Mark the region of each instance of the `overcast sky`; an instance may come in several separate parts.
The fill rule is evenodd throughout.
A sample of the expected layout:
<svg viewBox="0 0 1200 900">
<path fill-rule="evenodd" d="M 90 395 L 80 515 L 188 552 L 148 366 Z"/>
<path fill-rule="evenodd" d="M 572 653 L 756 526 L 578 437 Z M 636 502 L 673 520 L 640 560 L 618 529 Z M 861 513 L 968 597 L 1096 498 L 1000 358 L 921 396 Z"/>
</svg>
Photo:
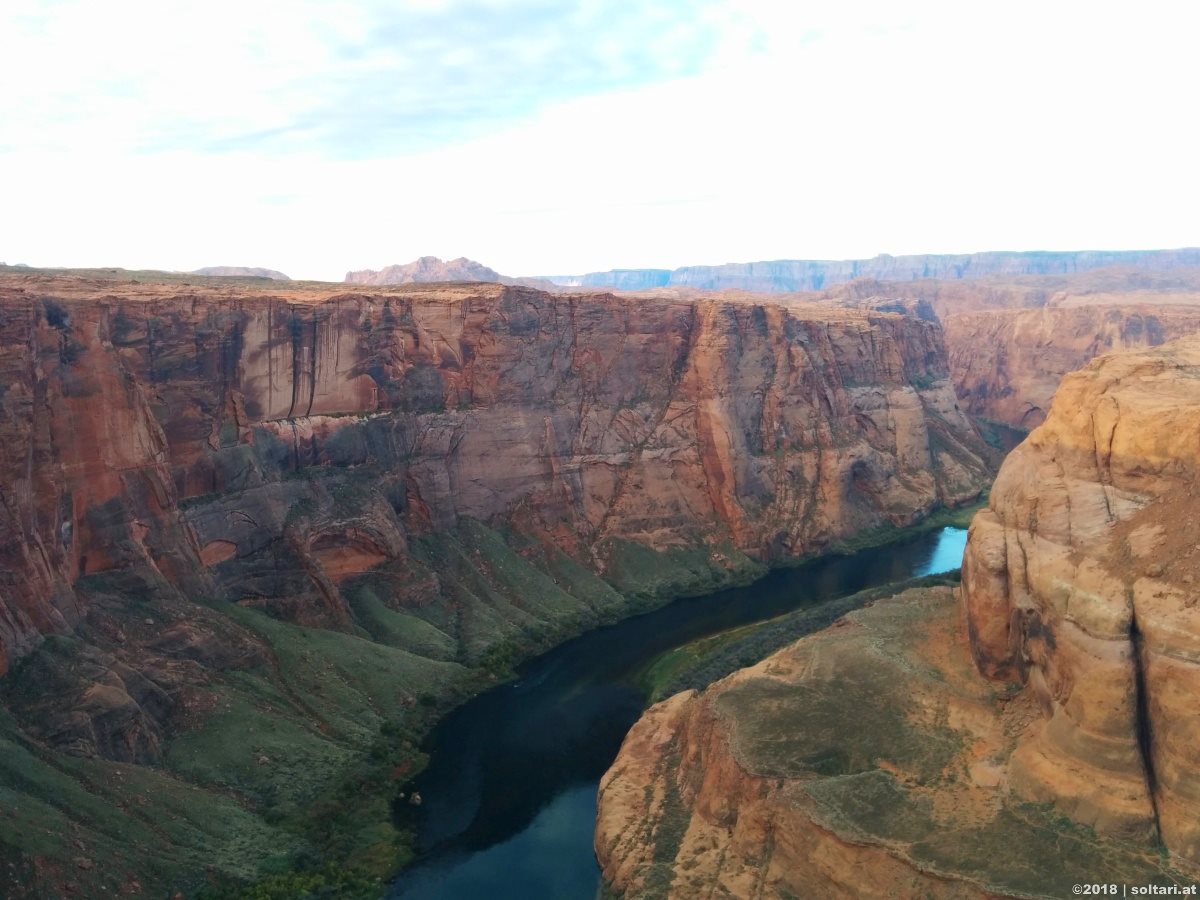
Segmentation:
<svg viewBox="0 0 1200 900">
<path fill-rule="evenodd" d="M 185 270 L 207 265 L 265 265 L 298 277 L 340 280 L 347 269 L 375 268 L 425 255 L 472 257 L 506 274 L 568 274 L 606 268 L 1002 249 L 1111 249 L 1200 245 L 1200 71 L 1195 48 L 1200 18 L 1193 2 L 901 2 L 438 0 L 405 3 L 298 0 L 41 0 L 2 0 L 0 18 L 0 260 L 41 265 L 148 267 Z"/>
</svg>

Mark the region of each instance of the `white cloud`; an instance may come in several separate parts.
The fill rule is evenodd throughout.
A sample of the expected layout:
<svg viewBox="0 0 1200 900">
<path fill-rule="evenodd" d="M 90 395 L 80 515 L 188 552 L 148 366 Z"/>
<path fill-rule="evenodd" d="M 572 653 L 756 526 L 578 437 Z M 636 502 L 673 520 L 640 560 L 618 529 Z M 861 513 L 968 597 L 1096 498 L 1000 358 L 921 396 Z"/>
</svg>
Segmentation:
<svg viewBox="0 0 1200 900">
<path fill-rule="evenodd" d="M 157 35 L 175 28 L 200 45 L 148 47 L 135 36 L 97 43 L 100 18 L 46 24 L 57 48 L 45 82 L 27 84 L 1 107 L 0 168 L 8 214 L 0 220 L 0 258 L 37 264 L 110 264 L 188 269 L 207 264 L 268 265 L 302 277 L 340 278 L 345 270 L 404 261 L 425 253 L 471 256 L 512 275 L 788 257 L 843 257 L 906 252 L 991 249 L 1176 246 L 1199 243 L 1193 210 L 1200 206 L 1191 37 L 1197 24 L 1190 6 L 1151 3 L 1137 8 L 1086 4 L 785 4 L 760 1 L 707 6 L 697 23 L 677 16 L 614 35 L 662 37 L 641 55 L 610 47 L 592 59 L 644 68 L 646 53 L 697 47 L 689 28 L 721 34 L 699 71 L 664 82 L 670 65 L 649 69 L 622 89 L 561 95 L 434 150 L 345 156 L 325 141 L 236 142 L 220 153 L 209 147 L 133 152 L 150 116 L 160 116 L 168 133 L 184 108 L 212 117 L 213 137 L 297 126 L 304 87 L 347 65 L 377 70 L 388 51 L 357 4 L 340 7 L 335 41 L 296 12 L 268 33 L 260 6 L 243 32 L 235 13 L 211 4 L 178 19 L 146 4 Z M 487 72 L 486 42 L 449 48 L 433 36 L 430 50 L 458 56 L 444 65 Z M 522 49 L 555 65 L 563 47 L 545 30 L 531 36 Z M 572 14 L 596 24 L 605 5 L 583 3 Z M 364 61 L 337 54 L 366 42 L 373 48 Z M 110 78 L 102 90 L 78 90 L 84 77 Z M 0 63 L 5 83 L 21 74 L 12 61 Z M 106 71 L 105 55 L 136 59 Z M 27 106 L 45 96 L 46 112 Z"/>
</svg>

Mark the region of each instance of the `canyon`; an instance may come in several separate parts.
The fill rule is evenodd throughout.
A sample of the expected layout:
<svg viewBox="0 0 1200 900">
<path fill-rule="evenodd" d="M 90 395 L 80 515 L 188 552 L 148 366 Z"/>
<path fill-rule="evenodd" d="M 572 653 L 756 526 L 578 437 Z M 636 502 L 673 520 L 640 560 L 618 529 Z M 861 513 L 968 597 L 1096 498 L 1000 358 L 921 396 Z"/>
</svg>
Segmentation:
<svg viewBox="0 0 1200 900">
<path fill-rule="evenodd" d="M 1089 258 L 1043 261 L 1054 272 L 889 282 L 863 278 L 808 293 L 704 292 L 688 286 L 608 293 L 591 288 L 546 290 L 431 259 L 340 285 L 113 270 L 0 272 L 0 874 L 30 898 L 105 891 L 227 891 L 305 861 L 326 861 L 351 878 L 383 878 L 412 858 L 412 835 L 394 824 L 391 804 L 424 763 L 421 738 L 444 711 L 512 674 L 514 665 L 584 631 L 684 597 L 749 583 L 772 567 L 887 540 L 984 492 L 1003 453 L 983 441 L 996 423 L 1034 434 L 1008 457 L 969 541 L 961 591 L 926 586 L 869 606 L 705 690 L 681 693 L 645 713 L 603 783 L 595 848 L 610 888 L 626 895 L 752 894 L 858 896 L 883 879 L 903 895 L 1045 894 L 1098 871 L 1115 880 L 1172 882 L 1196 867 L 1194 735 L 1182 705 L 1195 690 L 1189 531 L 1196 343 L 1163 343 L 1200 331 L 1200 274 L 1166 253 L 1162 270 L 1088 269 Z M 1061 846 L 1072 848 L 1054 883 L 1038 883 Z"/>
<path fill-rule="evenodd" d="M 629 896 L 809 896 L 858 897 L 888 890 L 893 897 L 1064 896 L 1083 881 L 1187 886 L 1200 873 L 1200 762 L 1193 700 L 1200 685 L 1200 617 L 1196 605 L 1196 448 L 1200 439 L 1200 338 L 1101 357 L 1063 380 L 1044 422 L 1008 456 L 969 533 L 960 587 L 913 590 L 878 602 L 700 691 L 684 691 L 651 708 L 631 731 L 601 786 L 595 849 L 611 889 Z"/>
<path fill-rule="evenodd" d="M 964 297 L 932 299 L 943 320 L 956 393 L 972 416 L 1030 431 L 1044 420 L 1054 393 L 1064 376 L 1104 353 L 1150 347 L 1200 332 L 1200 280 L 1190 270 L 1159 279 L 1119 270 L 1079 278 L 1048 281 L 1037 279 L 986 295 L 983 303 L 973 304 Z M 985 307 L 986 302 L 996 303 L 997 293 L 1010 304 Z"/>
<path fill-rule="evenodd" d="M 863 301 L 925 304 L 943 323 L 954 389 L 967 412 L 976 420 L 1026 432 L 1041 423 L 1060 379 L 1104 352 L 1152 346 L 1200 331 L 1200 250 L 1177 251 L 993 253 L 952 256 L 885 257 L 844 262 L 780 261 L 662 270 L 620 269 L 580 276 L 513 279 L 466 258 L 444 262 L 427 256 L 405 265 L 347 273 L 346 282 L 375 285 L 451 281 L 517 284 L 558 291 L 564 286 L 606 287 L 632 295 L 685 299 L 717 293 L 731 300 L 758 293 L 777 294 L 795 304 L 828 303 L 849 307 Z"/>
<path fill-rule="evenodd" d="M 921 279 L 901 284 L 863 278 L 808 297 L 843 305 L 870 298 L 893 297 L 908 303 L 926 303 L 943 324 L 956 394 L 965 410 L 984 427 L 995 424 L 1027 432 L 1043 421 L 1056 388 L 1065 375 L 1080 368 L 1096 356 L 1113 351 L 1148 347 L 1200 332 L 1200 271 L 1186 267 L 1159 271 L 1117 266 L 1065 275 L 991 276 L 955 281 Z"/>
<path fill-rule="evenodd" d="M 164 280 L 160 283 L 21 272 L 0 276 L 0 573 L 0 808 L 0 870 L 32 896 L 241 884 L 304 854 L 382 876 L 407 859 L 406 837 L 388 824 L 387 804 L 420 759 L 415 744 L 431 715 L 511 671 L 513 663 L 585 629 L 687 595 L 747 582 L 772 567 L 892 533 L 978 496 L 990 480 L 989 452 L 955 398 L 939 323 L 884 306 L 787 303 L 767 298 L 643 298 L 480 284 L 361 287 Z"/>
</svg>

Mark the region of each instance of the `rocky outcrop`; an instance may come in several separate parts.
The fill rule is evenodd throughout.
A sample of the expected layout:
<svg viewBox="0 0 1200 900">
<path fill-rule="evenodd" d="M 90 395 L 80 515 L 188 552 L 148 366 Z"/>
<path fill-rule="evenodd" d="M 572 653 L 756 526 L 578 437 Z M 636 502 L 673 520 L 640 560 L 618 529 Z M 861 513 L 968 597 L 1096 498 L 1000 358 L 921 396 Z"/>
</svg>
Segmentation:
<svg viewBox="0 0 1200 900">
<path fill-rule="evenodd" d="M 705 266 L 687 266 L 677 269 L 614 270 L 575 276 L 553 276 L 549 279 L 561 285 L 641 289 L 676 286 L 709 290 L 784 291 L 819 291 L 830 286 L 862 278 L 891 282 L 973 279 L 994 276 L 1047 275 L 1071 274 L 1111 266 L 1133 266 L 1149 272 L 1200 266 L 1200 249 L 1144 251 L 994 252 L 954 255 L 877 256 L 866 260 L 784 260 Z"/>
<path fill-rule="evenodd" d="M 343 280 L 348 283 L 376 286 L 421 283 L 433 283 L 476 282 L 526 286 L 550 290 L 556 286 L 545 279 L 507 277 L 480 263 L 463 257 L 445 261 L 433 256 L 424 256 L 410 263 L 387 266 L 380 270 L 362 270 L 348 272 Z"/>
<path fill-rule="evenodd" d="M 433 256 L 424 256 L 410 263 L 392 265 L 379 270 L 364 270 L 348 272 L 344 280 L 348 283 L 371 285 L 447 282 L 478 282 L 501 283 L 502 276 L 494 270 L 475 261 L 462 257 L 447 262 Z"/>
<path fill-rule="evenodd" d="M 1197 443 L 1200 438 L 1200 340 L 1189 339 L 1159 348 L 1104 357 L 1064 379 L 1045 422 L 1006 461 L 991 492 L 990 508 L 975 517 L 964 561 L 963 595 L 973 654 L 981 673 L 995 680 L 1020 683 L 1042 710 L 1038 725 L 1020 742 L 1011 764 L 1013 790 L 1027 799 L 1054 803 L 1064 814 L 1101 832 L 1148 844 L 1161 841 L 1174 857 L 1194 866 L 1200 864 L 1200 723 L 1193 704 L 1200 687 L 1200 609 L 1196 605 L 1196 585 Z"/>
<path fill-rule="evenodd" d="M 1047 806 L 1024 802 L 1009 789 L 1009 755 L 1040 716 L 1033 698 L 984 681 L 974 670 L 953 588 L 916 589 L 874 604 L 699 692 L 685 691 L 651 708 L 634 727 L 600 785 L 595 848 L 607 886 L 620 897 L 858 897 L 935 898 L 1069 896 L 1078 882 L 1169 883 L 1182 881 L 1151 848 L 1125 845 L 1072 824 Z"/>
<path fill-rule="evenodd" d="M 1005 310 L 945 315 L 943 320 L 956 392 L 966 410 L 972 415 L 1028 430 L 1042 423 L 1061 379 L 1099 355 L 1113 351 L 1149 347 L 1200 331 L 1200 296 L 1186 296 L 1197 305 L 1155 305 L 1154 301 L 1169 301 L 1173 296 L 1165 293 L 1139 297 L 1116 296 L 1117 305 L 1067 296 L 1052 297 L 1050 306 L 1038 309 Z"/>
</svg>

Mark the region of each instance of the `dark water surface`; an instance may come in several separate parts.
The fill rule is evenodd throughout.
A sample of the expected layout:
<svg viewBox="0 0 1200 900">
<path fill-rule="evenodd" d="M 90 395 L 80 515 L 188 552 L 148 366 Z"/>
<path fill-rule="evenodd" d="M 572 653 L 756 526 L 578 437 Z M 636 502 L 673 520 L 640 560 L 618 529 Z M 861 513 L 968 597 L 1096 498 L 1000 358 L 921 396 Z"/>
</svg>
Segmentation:
<svg viewBox="0 0 1200 900">
<path fill-rule="evenodd" d="M 430 737 L 431 764 L 414 785 L 424 801 L 417 810 L 420 860 L 393 885 L 389 897 L 410 900 L 506 900 L 589 900 L 596 896 L 600 874 L 591 849 L 598 783 L 645 704 L 636 679 L 659 655 L 695 639 L 909 577 L 958 569 L 967 537 L 964 529 L 946 528 L 882 547 L 773 572 L 749 586 L 673 602 L 662 609 L 587 633 L 526 664 L 517 679 L 476 697 L 445 718 Z"/>
</svg>

